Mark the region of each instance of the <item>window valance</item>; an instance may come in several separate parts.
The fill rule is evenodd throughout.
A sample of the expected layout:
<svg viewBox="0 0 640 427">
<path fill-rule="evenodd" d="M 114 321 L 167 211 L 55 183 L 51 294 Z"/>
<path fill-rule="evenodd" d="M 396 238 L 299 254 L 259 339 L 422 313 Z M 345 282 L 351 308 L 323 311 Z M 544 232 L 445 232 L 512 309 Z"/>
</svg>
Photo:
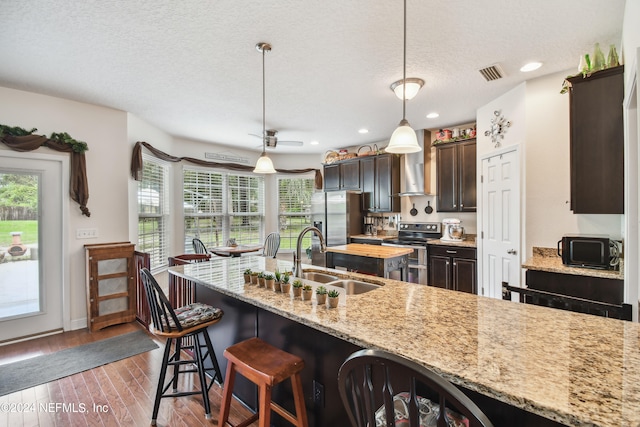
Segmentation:
<svg viewBox="0 0 640 427">
<path fill-rule="evenodd" d="M 248 165 L 243 165 L 232 163 L 225 163 L 215 162 L 189 157 L 179 157 L 173 156 L 155 148 L 150 144 L 139 140 L 135 145 L 133 150 L 131 162 L 131 175 L 136 180 L 140 180 L 140 176 L 142 169 L 142 147 L 146 148 L 149 152 L 159 159 L 170 162 L 174 162 L 187 161 L 201 166 L 221 168 L 238 171 L 251 172 L 254 168 Z M 311 168 L 305 169 L 276 169 L 277 172 L 292 174 L 315 172 L 315 189 L 323 189 L 323 180 L 322 175 L 319 169 Z"/>
</svg>

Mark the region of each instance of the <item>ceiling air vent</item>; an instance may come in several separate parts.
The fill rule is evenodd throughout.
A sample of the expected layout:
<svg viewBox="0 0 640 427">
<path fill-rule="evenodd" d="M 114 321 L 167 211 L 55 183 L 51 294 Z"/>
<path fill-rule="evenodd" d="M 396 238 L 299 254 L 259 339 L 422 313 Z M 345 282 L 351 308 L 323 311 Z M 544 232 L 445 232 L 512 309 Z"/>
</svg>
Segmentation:
<svg viewBox="0 0 640 427">
<path fill-rule="evenodd" d="M 491 81 L 499 79 L 504 76 L 504 72 L 499 64 L 495 64 L 488 67 L 479 70 L 479 71 L 486 81 Z"/>
</svg>

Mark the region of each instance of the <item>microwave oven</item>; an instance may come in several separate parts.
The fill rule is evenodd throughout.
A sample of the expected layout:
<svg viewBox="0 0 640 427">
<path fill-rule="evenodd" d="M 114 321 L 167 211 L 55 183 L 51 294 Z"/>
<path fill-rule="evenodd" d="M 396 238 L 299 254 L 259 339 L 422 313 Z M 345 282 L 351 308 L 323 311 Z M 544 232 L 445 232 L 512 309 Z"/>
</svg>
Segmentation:
<svg viewBox="0 0 640 427">
<path fill-rule="evenodd" d="M 557 248 L 558 254 L 562 259 L 563 264 L 570 266 L 615 270 L 619 269 L 619 257 L 621 250 L 621 242 L 613 240 L 606 236 L 564 235 L 562 240 L 558 241 Z"/>
</svg>

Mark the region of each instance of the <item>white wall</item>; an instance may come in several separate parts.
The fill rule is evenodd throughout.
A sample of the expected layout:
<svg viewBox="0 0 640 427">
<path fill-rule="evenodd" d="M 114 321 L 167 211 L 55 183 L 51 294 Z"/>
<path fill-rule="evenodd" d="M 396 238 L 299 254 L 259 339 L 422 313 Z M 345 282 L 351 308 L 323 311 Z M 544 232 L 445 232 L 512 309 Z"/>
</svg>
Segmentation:
<svg viewBox="0 0 640 427">
<path fill-rule="evenodd" d="M 131 158 L 126 136 L 126 113 L 116 110 L 43 95 L 0 87 L 0 116 L 4 125 L 19 126 L 27 129 L 38 128 L 37 134 L 49 135 L 53 132 L 66 132 L 76 139 L 87 142 L 89 149 L 86 153 L 87 175 L 89 186 L 88 206 L 92 217 L 82 216 L 77 204 L 69 200 L 68 246 L 66 270 L 70 283 L 70 313 L 64 313 L 73 330 L 87 325 L 84 244 L 90 244 L 128 240 L 128 205 L 127 186 L 128 162 L 121 160 Z M 76 239 L 77 228 L 97 228 L 99 233 L 99 238 L 80 240 Z M 39 151 L 62 156 L 66 155 L 41 147 Z"/>
<path fill-rule="evenodd" d="M 640 293 L 640 264 L 638 260 L 640 256 L 640 224 L 639 220 L 640 204 L 639 190 L 640 186 L 640 180 L 638 172 L 640 168 L 640 110 L 638 106 L 638 59 L 640 55 L 640 0 L 627 0 L 625 4 L 625 11 L 623 24 L 622 59 L 625 65 L 625 98 L 624 102 L 625 116 L 625 239 L 625 283 L 625 302 L 631 302 L 638 301 Z M 638 311 L 637 308 L 634 312 L 634 320 L 638 320 Z"/>
</svg>

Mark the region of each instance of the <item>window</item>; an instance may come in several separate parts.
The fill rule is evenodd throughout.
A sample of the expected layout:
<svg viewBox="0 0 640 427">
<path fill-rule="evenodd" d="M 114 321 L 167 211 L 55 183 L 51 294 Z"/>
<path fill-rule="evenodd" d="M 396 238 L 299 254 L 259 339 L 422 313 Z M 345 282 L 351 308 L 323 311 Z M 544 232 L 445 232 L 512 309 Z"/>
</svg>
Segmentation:
<svg viewBox="0 0 640 427">
<path fill-rule="evenodd" d="M 143 155 L 143 165 L 142 178 L 138 183 L 138 251 L 150 253 L 150 263 L 153 270 L 168 266 L 168 255 L 169 193 L 168 181 L 169 177 L 169 166 L 165 162 Z"/>
<path fill-rule="evenodd" d="M 314 191 L 314 178 L 278 178 L 278 188 L 279 224 L 281 239 L 280 249 L 288 249 L 295 250 L 298 236 L 303 229 L 311 224 L 311 218 L 310 214 L 311 206 L 311 197 Z M 311 243 L 311 235 L 309 234 L 303 239 L 303 248 L 309 247 Z"/>
<path fill-rule="evenodd" d="M 199 238 L 208 247 L 224 246 L 229 238 L 234 238 L 238 244 L 261 244 L 264 234 L 264 181 L 263 177 L 235 174 L 185 167 L 183 174 L 183 198 L 185 241 L 185 253 L 193 252 L 192 243 L 192 238 Z"/>
</svg>

